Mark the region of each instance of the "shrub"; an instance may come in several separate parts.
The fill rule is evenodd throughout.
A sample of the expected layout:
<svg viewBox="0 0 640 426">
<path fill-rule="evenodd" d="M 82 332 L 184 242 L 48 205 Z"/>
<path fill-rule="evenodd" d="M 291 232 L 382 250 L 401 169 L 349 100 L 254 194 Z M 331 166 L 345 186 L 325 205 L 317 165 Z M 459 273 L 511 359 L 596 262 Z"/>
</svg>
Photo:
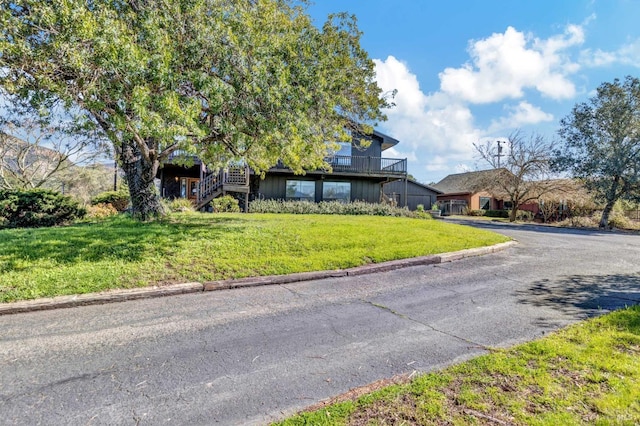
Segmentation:
<svg viewBox="0 0 640 426">
<path fill-rule="evenodd" d="M 250 203 L 249 210 L 252 213 L 278 213 L 301 214 L 327 214 L 350 215 L 374 215 L 378 216 L 417 217 L 426 217 L 430 215 L 420 215 L 405 208 L 394 207 L 388 204 L 384 204 L 368 203 L 360 201 L 345 203 L 334 201 L 315 203 L 304 201 L 261 200 L 256 200 Z"/>
<path fill-rule="evenodd" d="M 124 191 L 107 191 L 97 195 L 96 197 L 92 198 L 91 203 L 92 205 L 103 204 L 111 204 L 118 212 L 122 212 L 126 210 L 129 204 L 130 198 L 128 192 Z"/>
<path fill-rule="evenodd" d="M 220 213 L 225 212 L 232 213 L 236 213 L 240 212 L 239 201 L 230 195 L 224 195 L 224 196 L 217 198 L 212 201 L 212 205 L 215 212 Z"/>
<path fill-rule="evenodd" d="M 422 204 L 418 204 L 416 207 L 416 211 L 420 212 L 424 212 L 425 208 L 424 210 L 424 205 Z M 432 210 L 437 210 L 433 208 L 433 207 L 432 205 Z"/>
<path fill-rule="evenodd" d="M 36 189 L 32 190 L 8 190 L 0 191 L 0 226 L 9 228 L 28 227 L 41 227 L 61 225 L 85 216 L 87 211 L 70 197 L 51 190 Z"/>
<path fill-rule="evenodd" d="M 173 212 L 181 212 L 194 211 L 194 206 L 192 201 L 186 198 L 177 198 L 169 201 L 165 204 L 166 210 Z"/>
<path fill-rule="evenodd" d="M 508 218 L 510 213 L 506 210 L 486 210 L 484 214 L 484 216 L 489 217 L 504 218 Z"/>
<path fill-rule="evenodd" d="M 609 217 L 608 223 L 609 227 L 613 228 L 624 229 L 634 229 L 635 227 L 631 220 L 624 215 L 624 213 L 614 211 Z"/>
<path fill-rule="evenodd" d="M 89 206 L 87 209 L 87 217 L 97 219 L 102 219 L 108 217 L 117 215 L 118 211 L 110 204 L 99 203 L 95 205 Z"/>
<path fill-rule="evenodd" d="M 463 210 L 463 214 L 465 215 L 472 216 L 484 216 L 485 212 L 485 210 L 479 209 L 476 210 L 470 209 L 467 207 Z"/>
<path fill-rule="evenodd" d="M 518 210 L 516 214 L 516 220 L 523 221 L 532 221 L 534 217 L 533 213 L 529 211 L 523 210 Z"/>
<path fill-rule="evenodd" d="M 573 216 L 559 222 L 558 223 L 559 226 L 572 227 L 580 228 L 584 227 L 591 228 L 598 226 L 598 221 L 592 217 L 588 216 Z"/>
</svg>

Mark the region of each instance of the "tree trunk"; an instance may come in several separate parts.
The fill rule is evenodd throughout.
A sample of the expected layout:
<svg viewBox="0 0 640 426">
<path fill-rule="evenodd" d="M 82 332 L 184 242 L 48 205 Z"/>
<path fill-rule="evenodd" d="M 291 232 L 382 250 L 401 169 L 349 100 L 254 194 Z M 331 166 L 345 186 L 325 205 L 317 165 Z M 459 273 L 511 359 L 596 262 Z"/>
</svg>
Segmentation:
<svg viewBox="0 0 640 426">
<path fill-rule="evenodd" d="M 620 178 L 619 176 L 615 176 L 608 191 L 606 195 L 606 204 L 602 214 L 601 219 L 599 224 L 599 228 L 607 228 L 609 220 L 609 216 L 613 208 L 615 203 L 618 199 L 617 194 Z"/>
<path fill-rule="evenodd" d="M 518 208 L 516 207 L 513 207 L 510 211 L 509 218 L 509 222 L 514 222 L 516 219 Z M 515 206 L 515 204 L 513 205 Z"/>
<path fill-rule="evenodd" d="M 608 226 L 609 218 L 611 212 L 615 203 L 615 201 L 609 201 L 605 206 L 604 210 L 603 211 L 599 225 L 599 228 L 605 228 Z"/>
<path fill-rule="evenodd" d="M 134 141 L 123 142 L 121 154 L 122 167 L 124 171 L 129 189 L 132 207 L 132 215 L 141 220 L 147 220 L 164 215 L 164 209 L 160 201 L 160 198 L 155 186 L 154 181 L 160 162 L 156 159 L 147 160 L 141 153 Z"/>
</svg>

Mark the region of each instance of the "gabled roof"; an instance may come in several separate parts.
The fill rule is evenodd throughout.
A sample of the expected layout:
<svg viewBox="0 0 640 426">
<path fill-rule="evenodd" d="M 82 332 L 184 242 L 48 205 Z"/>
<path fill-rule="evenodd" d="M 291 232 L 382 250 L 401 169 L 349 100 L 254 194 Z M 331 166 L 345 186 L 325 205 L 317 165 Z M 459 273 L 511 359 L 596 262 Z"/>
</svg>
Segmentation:
<svg viewBox="0 0 640 426">
<path fill-rule="evenodd" d="M 457 193 L 461 194 L 468 193 L 473 193 L 481 191 L 486 184 L 487 180 L 498 179 L 501 173 L 504 173 L 504 169 L 489 169 L 491 170 L 486 170 L 454 174 L 449 175 L 434 185 L 432 186 L 445 194 L 452 194 Z"/>
<path fill-rule="evenodd" d="M 411 184 L 434 192 L 438 194 L 442 194 L 443 192 L 433 186 L 430 186 L 419 182 L 413 179 L 409 178 L 407 180 L 408 184 Z"/>
</svg>

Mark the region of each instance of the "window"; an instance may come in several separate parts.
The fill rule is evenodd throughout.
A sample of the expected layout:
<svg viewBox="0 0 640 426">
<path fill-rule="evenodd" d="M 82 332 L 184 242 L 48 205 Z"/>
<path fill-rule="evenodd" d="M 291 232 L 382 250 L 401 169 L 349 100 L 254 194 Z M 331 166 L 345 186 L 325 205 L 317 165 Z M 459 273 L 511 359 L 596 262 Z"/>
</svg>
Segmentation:
<svg viewBox="0 0 640 426">
<path fill-rule="evenodd" d="M 331 149 L 329 153 L 331 165 L 347 166 L 351 166 L 352 144 L 349 142 L 338 142 L 339 149 L 335 151 Z"/>
<path fill-rule="evenodd" d="M 182 198 L 186 198 L 187 196 L 187 179 L 185 178 L 181 178 L 180 181 L 180 197 Z"/>
<path fill-rule="evenodd" d="M 489 197 L 480 197 L 480 199 L 479 208 L 483 210 L 490 210 L 491 208 L 491 198 Z"/>
<path fill-rule="evenodd" d="M 323 184 L 323 200 L 328 201 L 334 201 L 349 202 L 350 198 L 351 182 L 329 182 L 325 181 Z"/>
<path fill-rule="evenodd" d="M 315 181 L 291 180 L 286 180 L 286 200 L 298 200 L 315 201 Z"/>
</svg>

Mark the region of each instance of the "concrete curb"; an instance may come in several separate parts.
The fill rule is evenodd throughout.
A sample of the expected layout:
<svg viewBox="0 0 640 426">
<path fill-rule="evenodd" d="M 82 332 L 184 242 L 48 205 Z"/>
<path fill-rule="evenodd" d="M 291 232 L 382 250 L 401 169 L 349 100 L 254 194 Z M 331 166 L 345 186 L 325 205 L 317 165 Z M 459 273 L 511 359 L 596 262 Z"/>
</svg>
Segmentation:
<svg viewBox="0 0 640 426">
<path fill-rule="evenodd" d="M 62 296 L 0 304 L 0 315 L 4 315 L 89 305 L 102 304 L 199 292 L 282 284 L 339 277 L 363 275 L 390 271 L 415 266 L 439 264 L 476 256 L 498 252 L 517 244 L 514 240 L 487 247 L 483 247 L 436 255 L 397 260 L 339 270 L 307 272 L 290 274 L 204 282 L 206 283 L 193 282 L 161 286 L 146 287 L 67 296 Z"/>
</svg>

